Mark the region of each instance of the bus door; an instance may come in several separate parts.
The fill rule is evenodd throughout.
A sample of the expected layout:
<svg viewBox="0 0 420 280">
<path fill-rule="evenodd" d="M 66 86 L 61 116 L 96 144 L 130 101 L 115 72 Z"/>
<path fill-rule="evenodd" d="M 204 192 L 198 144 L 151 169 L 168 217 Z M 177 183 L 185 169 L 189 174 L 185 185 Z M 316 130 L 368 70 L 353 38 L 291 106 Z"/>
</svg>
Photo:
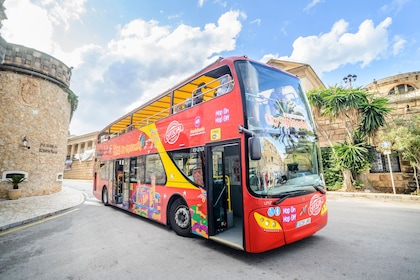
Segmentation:
<svg viewBox="0 0 420 280">
<path fill-rule="evenodd" d="M 243 249 L 243 213 L 242 196 L 240 168 L 239 143 L 231 143 L 208 147 L 211 156 L 207 157 L 207 167 L 208 176 L 206 176 L 208 191 L 209 234 L 209 238 L 231 246 Z"/>
<path fill-rule="evenodd" d="M 127 159 L 123 161 L 122 180 L 122 187 L 121 191 L 122 201 L 122 206 L 125 210 L 129 208 L 129 200 L 130 180 L 130 165 L 132 161 L 131 159 Z"/>
<path fill-rule="evenodd" d="M 124 167 L 124 159 L 120 159 L 115 161 L 114 168 L 114 173 L 113 192 L 112 190 L 113 196 L 113 200 L 115 204 L 122 204 L 123 198 L 123 189 L 124 173 L 123 175 Z"/>
</svg>

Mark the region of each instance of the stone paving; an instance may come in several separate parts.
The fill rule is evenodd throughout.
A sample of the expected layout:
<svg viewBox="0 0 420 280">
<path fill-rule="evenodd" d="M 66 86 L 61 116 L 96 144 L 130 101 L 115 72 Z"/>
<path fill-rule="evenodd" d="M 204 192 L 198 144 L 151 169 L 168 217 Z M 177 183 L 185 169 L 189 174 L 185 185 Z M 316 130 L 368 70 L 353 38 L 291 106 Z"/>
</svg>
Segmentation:
<svg viewBox="0 0 420 280">
<path fill-rule="evenodd" d="M 68 187 L 63 186 L 61 191 L 50 195 L 40 196 L 25 197 L 14 200 L 0 200 L 0 231 L 6 230 L 23 224 L 28 223 L 53 215 L 81 204 L 85 201 L 85 197 L 82 192 Z"/>
</svg>

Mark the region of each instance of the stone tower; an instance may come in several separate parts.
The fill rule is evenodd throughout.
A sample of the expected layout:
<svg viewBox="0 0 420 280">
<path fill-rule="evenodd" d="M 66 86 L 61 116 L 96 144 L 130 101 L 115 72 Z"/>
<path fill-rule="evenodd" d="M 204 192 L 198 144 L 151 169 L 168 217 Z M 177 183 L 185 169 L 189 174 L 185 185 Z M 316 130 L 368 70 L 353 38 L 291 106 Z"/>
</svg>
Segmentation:
<svg viewBox="0 0 420 280">
<path fill-rule="evenodd" d="M 75 108 L 74 103 L 77 98 L 69 88 L 71 73 L 71 69 L 62 62 L 47 54 L 25 46 L 8 43 L 0 35 L 0 174 L 1 178 L 0 187 L 0 198 L 7 198 L 7 189 L 11 188 L 6 179 L 13 174 L 25 174 L 26 180 L 19 185 L 22 190 L 22 196 L 34 196 L 54 193 L 61 190 L 68 132 L 72 110 Z M 0 21 L 6 18 L 3 5 L 4 0 L 0 0 Z"/>
</svg>

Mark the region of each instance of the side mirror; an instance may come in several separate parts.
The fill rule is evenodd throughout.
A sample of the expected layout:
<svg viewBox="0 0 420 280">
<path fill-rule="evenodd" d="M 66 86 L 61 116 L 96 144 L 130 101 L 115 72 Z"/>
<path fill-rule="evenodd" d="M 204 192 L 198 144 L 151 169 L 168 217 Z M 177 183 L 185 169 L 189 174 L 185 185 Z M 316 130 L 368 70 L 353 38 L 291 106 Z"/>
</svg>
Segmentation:
<svg viewBox="0 0 420 280">
<path fill-rule="evenodd" d="M 261 158 L 261 148 L 260 141 L 258 137 L 252 136 L 254 137 L 250 137 L 248 140 L 249 153 L 251 160 L 260 160 Z"/>
</svg>

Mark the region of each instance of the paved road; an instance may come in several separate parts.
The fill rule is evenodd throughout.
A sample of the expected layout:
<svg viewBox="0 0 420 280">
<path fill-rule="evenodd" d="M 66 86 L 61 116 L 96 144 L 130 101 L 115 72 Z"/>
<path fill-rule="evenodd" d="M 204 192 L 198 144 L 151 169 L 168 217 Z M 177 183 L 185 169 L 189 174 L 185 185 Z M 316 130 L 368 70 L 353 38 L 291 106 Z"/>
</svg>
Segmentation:
<svg viewBox="0 0 420 280">
<path fill-rule="evenodd" d="M 63 180 L 63 186 L 69 187 L 75 189 L 84 193 L 88 198 L 92 198 L 94 197 L 92 192 L 93 186 L 93 181 L 89 180 Z"/>
<path fill-rule="evenodd" d="M 21 229 L 0 237 L 0 279 L 194 279 L 392 279 L 419 279 L 420 271 L 420 207 L 416 204 L 403 205 L 396 203 L 387 203 L 349 199 L 336 199 L 329 202 L 330 219 L 327 227 L 313 236 L 299 242 L 262 254 L 250 254 L 232 249 L 202 238 L 182 238 L 163 226 L 123 212 L 111 207 L 105 207 L 94 199 L 88 199 L 84 205 L 53 219 Z"/>
</svg>

